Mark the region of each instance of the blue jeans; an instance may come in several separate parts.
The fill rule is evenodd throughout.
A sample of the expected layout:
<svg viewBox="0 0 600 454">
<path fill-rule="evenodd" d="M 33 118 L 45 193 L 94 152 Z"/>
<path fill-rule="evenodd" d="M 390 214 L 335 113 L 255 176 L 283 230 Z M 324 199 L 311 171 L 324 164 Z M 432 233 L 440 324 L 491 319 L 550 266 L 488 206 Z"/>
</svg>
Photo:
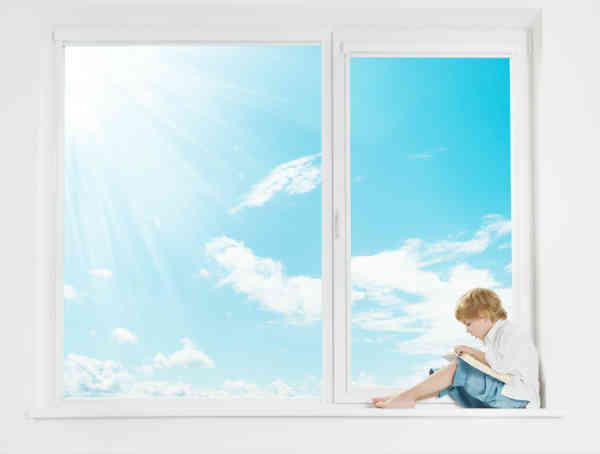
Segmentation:
<svg viewBox="0 0 600 454">
<path fill-rule="evenodd" d="M 525 408 L 529 401 L 512 399 L 500 394 L 505 384 L 499 380 L 486 374 L 471 366 L 459 357 L 458 359 L 456 372 L 454 376 L 453 383 L 448 387 L 440 391 L 438 398 L 447 395 L 458 404 L 467 408 Z M 437 370 L 431 369 L 430 375 Z"/>
</svg>

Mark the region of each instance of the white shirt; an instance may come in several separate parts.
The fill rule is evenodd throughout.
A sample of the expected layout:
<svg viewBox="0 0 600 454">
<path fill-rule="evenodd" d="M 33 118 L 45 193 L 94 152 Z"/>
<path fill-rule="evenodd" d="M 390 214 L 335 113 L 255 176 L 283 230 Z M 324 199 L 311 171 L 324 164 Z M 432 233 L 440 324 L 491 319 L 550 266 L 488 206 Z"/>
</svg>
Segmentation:
<svg viewBox="0 0 600 454">
<path fill-rule="evenodd" d="M 539 387 L 539 359 L 537 350 L 530 336 L 510 321 L 504 320 L 497 320 L 482 341 L 486 347 L 485 358 L 492 368 L 499 372 L 513 375 L 512 379 L 504 385 L 500 394 L 513 399 L 530 401 L 525 408 L 540 408 Z"/>
</svg>

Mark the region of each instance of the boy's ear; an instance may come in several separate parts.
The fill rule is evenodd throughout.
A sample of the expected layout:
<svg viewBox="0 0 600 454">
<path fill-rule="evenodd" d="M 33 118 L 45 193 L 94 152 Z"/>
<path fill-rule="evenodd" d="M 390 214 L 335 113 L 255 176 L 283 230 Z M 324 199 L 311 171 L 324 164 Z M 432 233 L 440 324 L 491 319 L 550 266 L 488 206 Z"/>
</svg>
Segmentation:
<svg viewBox="0 0 600 454">
<path fill-rule="evenodd" d="M 487 320 L 491 320 L 490 314 L 489 311 L 485 310 L 479 313 L 480 318 L 487 319 Z"/>
</svg>

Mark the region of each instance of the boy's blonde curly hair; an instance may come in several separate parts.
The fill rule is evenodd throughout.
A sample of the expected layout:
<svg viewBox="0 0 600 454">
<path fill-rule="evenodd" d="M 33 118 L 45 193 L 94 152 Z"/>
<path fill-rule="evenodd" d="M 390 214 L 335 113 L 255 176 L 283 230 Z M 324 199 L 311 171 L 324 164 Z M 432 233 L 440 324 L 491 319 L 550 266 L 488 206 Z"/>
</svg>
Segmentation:
<svg viewBox="0 0 600 454">
<path fill-rule="evenodd" d="M 469 320 L 479 319 L 487 314 L 493 324 L 498 320 L 507 318 L 507 315 L 497 294 L 492 290 L 484 288 L 475 288 L 468 291 L 462 296 L 459 299 L 456 307 L 455 314 L 456 319 L 463 323 Z"/>
</svg>

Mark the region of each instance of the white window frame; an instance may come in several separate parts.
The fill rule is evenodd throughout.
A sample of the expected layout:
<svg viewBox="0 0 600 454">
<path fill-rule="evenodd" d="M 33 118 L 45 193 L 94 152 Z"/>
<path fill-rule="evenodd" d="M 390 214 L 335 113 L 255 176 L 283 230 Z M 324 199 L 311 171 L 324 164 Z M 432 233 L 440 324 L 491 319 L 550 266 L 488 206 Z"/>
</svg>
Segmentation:
<svg viewBox="0 0 600 454">
<path fill-rule="evenodd" d="M 61 27 L 54 31 L 54 88 L 56 95 L 50 103 L 55 123 L 52 128 L 55 160 L 49 161 L 47 171 L 56 175 L 52 185 L 56 193 L 50 202 L 53 207 L 52 224 L 56 226 L 50 253 L 54 258 L 54 264 L 47 273 L 52 282 L 54 295 L 45 298 L 40 309 L 39 351 L 44 353 L 38 356 L 37 408 L 50 408 L 77 414 L 99 411 L 109 414 L 161 412 L 198 410 L 217 413 L 230 410 L 275 409 L 282 407 L 282 399 L 241 399 L 107 398 L 64 398 L 63 318 L 64 310 L 63 245 L 64 229 L 64 141 L 65 46 L 125 45 L 129 44 L 144 45 L 172 44 L 181 45 L 320 45 L 322 69 L 322 176 L 331 175 L 331 100 L 324 95 L 331 91 L 331 32 L 320 28 L 296 30 L 263 27 L 244 30 L 223 27 L 178 29 L 148 28 Z M 331 320 L 331 237 L 330 233 L 332 205 L 331 176 L 322 178 L 322 282 L 323 320 Z M 322 386 L 322 398 L 290 399 L 285 401 L 285 407 L 291 409 L 309 409 L 332 401 L 332 386 Z M 323 322 L 322 368 L 324 378 L 332 375 L 331 344 L 331 323 Z M 331 377 L 324 382 L 333 383 Z"/>
<path fill-rule="evenodd" d="M 350 206 L 350 73 L 350 57 L 500 57 L 509 58 L 510 77 L 511 181 L 513 285 L 513 304 L 511 318 L 524 326 L 534 338 L 533 311 L 533 235 L 530 127 L 529 80 L 531 49 L 529 32 L 522 30 L 425 29 L 415 30 L 408 29 L 392 31 L 344 29 L 334 33 L 333 53 L 334 97 L 334 218 L 336 222 L 334 245 L 334 313 L 335 403 L 360 403 L 375 395 L 385 395 L 398 390 L 387 388 L 359 388 L 351 386 L 351 321 Z M 447 396 L 441 399 L 433 398 L 421 401 L 421 405 L 437 408 L 457 405 Z"/>
<path fill-rule="evenodd" d="M 343 103 L 347 103 L 345 90 L 348 56 L 360 53 L 438 54 L 451 51 L 447 37 L 455 37 L 453 53 L 480 52 L 486 55 L 492 50 L 511 57 L 511 107 L 517 106 L 515 115 L 511 114 L 512 148 L 519 151 L 511 166 L 513 221 L 513 250 L 520 251 L 513 259 L 513 286 L 520 301 L 532 301 L 531 246 L 531 179 L 529 136 L 528 65 L 528 31 L 493 32 L 494 40 L 486 42 L 479 39 L 490 33 L 442 29 L 384 32 L 354 27 L 306 27 L 295 30 L 289 28 L 225 26 L 213 27 L 110 27 L 62 26 L 54 29 L 52 56 L 43 62 L 47 71 L 43 80 L 40 139 L 42 148 L 47 150 L 40 159 L 40 186 L 49 189 L 41 195 L 42 221 L 57 228 L 44 230 L 37 238 L 41 260 L 38 269 L 38 281 L 43 283 L 38 292 L 36 315 L 34 408 L 25 413 L 36 419 L 57 418 L 230 416 L 390 416 L 413 417 L 433 416 L 488 417 L 560 417 L 561 412 L 542 410 L 499 410 L 492 412 L 470 409 L 457 409 L 442 405 L 407 412 L 369 408 L 363 404 L 374 391 L 358 392 L 348 389 L 350 324 L 347 297 L 350 293 L 349 270 L 349 157 L 347 147 L 347 118 Z M 185 399 L 63 399 L 63 392 L 63 219 L 64 45 L 70 45 L 131 44 L 208 44 L 212 45 L 253 44 L 318 44 L 322 50 L 322 315 L 322 360 L 323 384 L 321 399 L 213 400 Z M 519 319 L 532 323 L 530 304 L 519 303 Z M 512 61 L 518 62 L 518 74 L 512 70 Z M 480 47 L 475 49 L 474 38 Z"/>
</svg>

